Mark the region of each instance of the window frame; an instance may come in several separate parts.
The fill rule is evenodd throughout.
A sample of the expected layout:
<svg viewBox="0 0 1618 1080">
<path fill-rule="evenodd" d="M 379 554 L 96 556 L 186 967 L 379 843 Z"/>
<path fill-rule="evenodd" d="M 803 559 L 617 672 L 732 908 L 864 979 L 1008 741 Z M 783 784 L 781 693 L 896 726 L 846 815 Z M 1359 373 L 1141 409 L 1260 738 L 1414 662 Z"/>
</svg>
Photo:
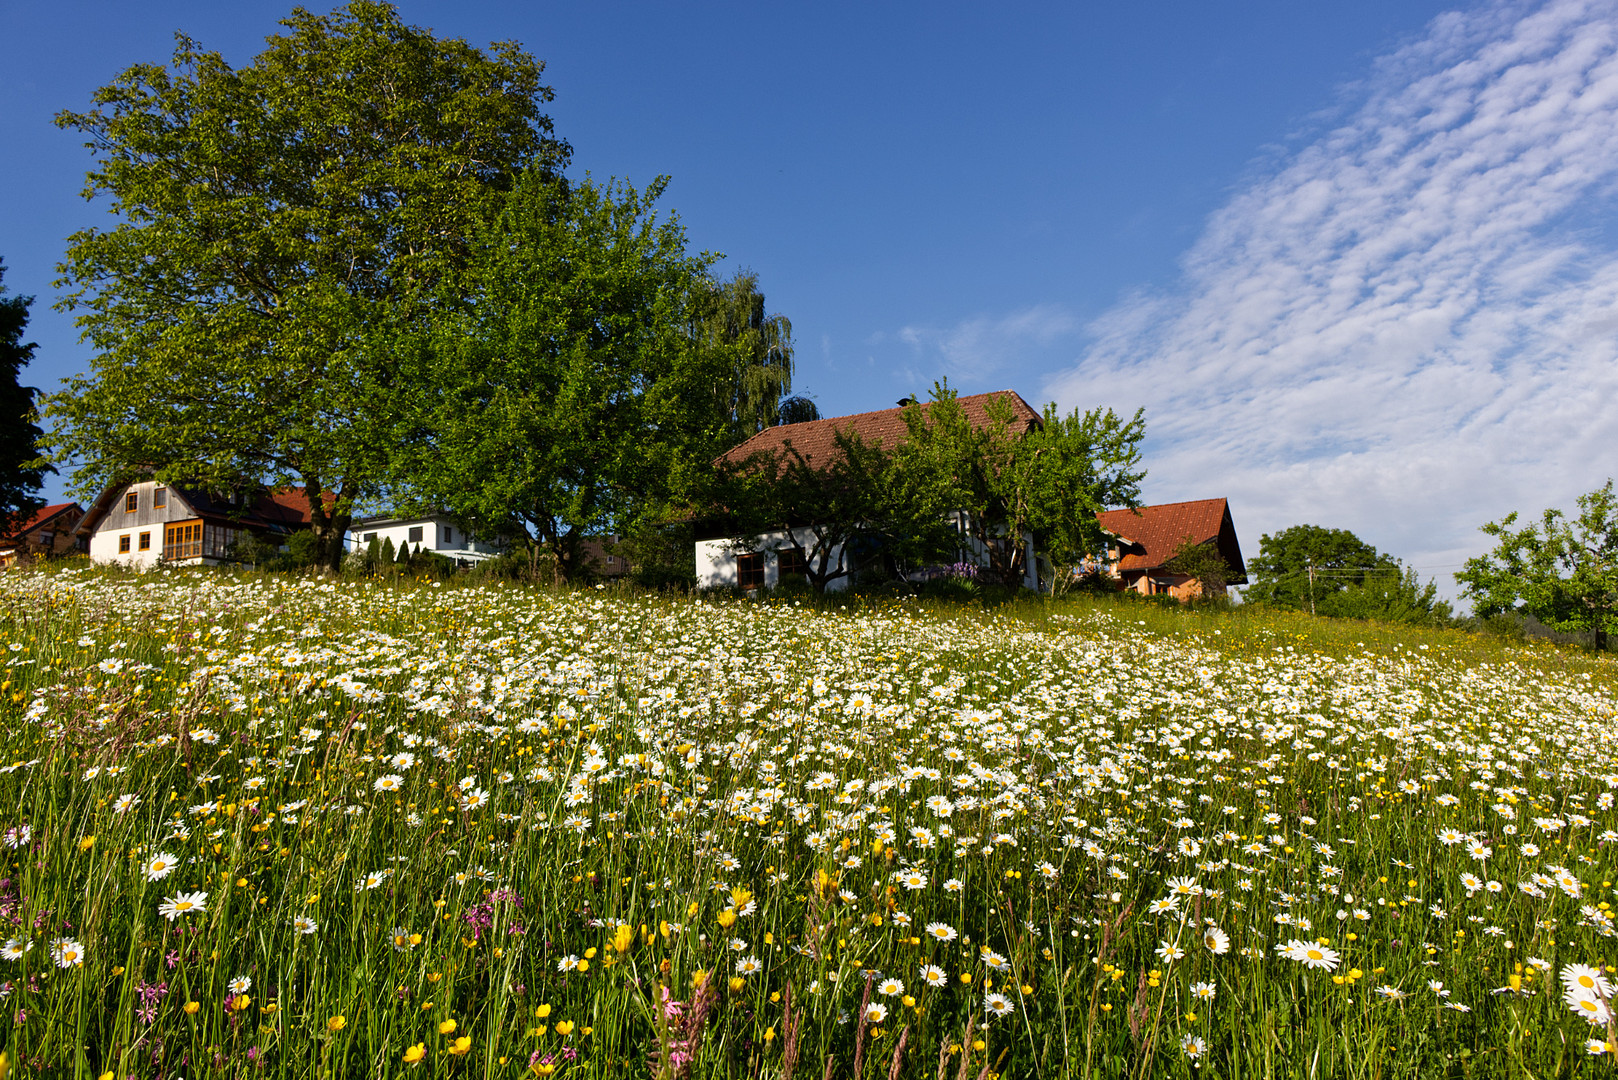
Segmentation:
<svg viewBox="0 0 1618 1080">
<path fill-rule="evenodd" d="M 143 552 L 150 551 L 151 547 L 151 531 L 147 530 L 139 533 L 137 546 L 138 550 Z"/>
<path fill-rule="evenodd" d="M 778 578 L 783 575 L 794 574 L 807 577 L 808 569 L 807 553 L 801 545 L 793 545 L 777 550 L 777 566 Z"/>
<path fill-rule="evenodd" d="M 131 553 L 132 546 L 131 541 L 133 536 L 127 532 L 119 536 L 118 541 L 118 554 L 125 554 Z"/>
<path fill-rule="evenodd" d="M 417 526 L 408 528 L 406 543 L 410 543 L 421 544 L 423 536 L 423 526 Z"/>
<path fill-rule="evenodd" d="M 154 488 L 153 497 L 153 509 L 161 509 L 166 507 L 166 486 L 159 486 Z"/>
<path fill-rule="evenodd" d="M 760 551 L 751 553 L 738 553 L 736 557 L 737 573 L 737 585 L 743 589 L 763 588 L 765 582 L 764 555 Z"/>
<path fill-rule="evenodd" d="M 131 513 L 138 512 L 139 508 L 139 492 L 131 490 L 126 493 L 124 509 L 125 513 Z"/>
</svg>

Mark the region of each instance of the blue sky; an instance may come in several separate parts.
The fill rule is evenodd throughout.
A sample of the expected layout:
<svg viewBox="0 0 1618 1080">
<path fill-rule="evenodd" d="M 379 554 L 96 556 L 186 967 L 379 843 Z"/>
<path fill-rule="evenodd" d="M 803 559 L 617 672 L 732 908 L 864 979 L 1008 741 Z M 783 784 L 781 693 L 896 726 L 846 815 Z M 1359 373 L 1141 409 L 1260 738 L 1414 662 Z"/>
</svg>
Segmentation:
<svg viewBox="0 0 1618 1080">
<path fill-rule="evenodd" d="M 1439 579 L 1487 545 L 1475 527 L 1510 510 L 1565 505 L 1618 471 L 1618 238 L 1613 216 L 1618 164 L 1618 3 L 1595 0 L 1476 4 L 1287 2 L 1016 5 L 406 3 L 406 20 L 478 44 L 514 38 L 547 62 L 557 131 L 574 145 L 574 170 L 644 183 L 660 173 L 673 177 L 663 206 L 680 214 L 693 245 L 758 271 L 771 308 L 792 318 L 798 346 L 798 385 L 829 415 L 882 407 L 945 376 L 965 392 L 1012 387 L 1033 402 L 1148 410 L 1147 501 L 1227 496 L 1247 553 L 1264 533 L 1302 522 L 1347 528 Z M 33 383 L 48 387 L 87 365 L 69 318 L 50 310 L 64 237 L 107 213 L 78 197 L 89 153 L 50 121 L 131 63 L 167 61 L 177 29 L 245 63 L 289 8 L 266 3 L 0 3 L 0 250 L 9 291 L 35 294 Z"/>
</svg>

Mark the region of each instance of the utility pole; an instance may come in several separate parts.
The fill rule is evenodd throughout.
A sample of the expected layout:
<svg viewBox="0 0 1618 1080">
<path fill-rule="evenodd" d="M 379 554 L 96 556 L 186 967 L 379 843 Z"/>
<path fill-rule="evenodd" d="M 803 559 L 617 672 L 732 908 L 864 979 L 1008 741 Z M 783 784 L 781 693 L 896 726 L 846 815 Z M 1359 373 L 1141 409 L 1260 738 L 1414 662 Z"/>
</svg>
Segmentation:
<svg viewBox="0 0 1618 1080">
<path fill-rule="evenodd" d="M 1312 557 L 1306 563 L 1308 569 L 1309 583 L 1309 591 L 1311 615 L 1315 617 L 1314 576 Z"/>
</svg>

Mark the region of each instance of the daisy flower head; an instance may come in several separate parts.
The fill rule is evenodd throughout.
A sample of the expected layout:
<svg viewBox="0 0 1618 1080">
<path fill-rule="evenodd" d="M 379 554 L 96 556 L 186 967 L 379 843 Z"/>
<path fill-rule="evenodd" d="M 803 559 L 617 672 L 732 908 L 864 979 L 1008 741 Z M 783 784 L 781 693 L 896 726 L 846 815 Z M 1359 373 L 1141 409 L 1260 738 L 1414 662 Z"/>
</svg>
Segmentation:
<svg viewBox="0 0 1618 1080">
<path fill-rule="evenodd" d="M 247 993 L 252 985 L 252 980 L 250 976 L 241 975 L 231 979 L 227 985 L 227 991 L 232 996 L 237 996 Z"/>
<path fill-rule="evenodd" d="M 157 881 L 169 875 L 178 864 L 178 857 L 166 852 L 162 852 L 147 860 L 145 867 L 145 876 L 147 881 Z"/>
<path fill-rule="evenodd" d="M 1597 1056 L 1606 1053 L 1618 1052 L 1618 1048 L 1610 1041 L 1592 1038 L 1586 1042 L 1586 1051 L 1593 1056 Z"/>
<path fill-rule="evenodd" d="M 1184 949 L 1174 942 L 1164 940 L 1155 952 L 1164 962 L 1171 962 L 1181 959 L 1186 955 Z"/>
<path fill-rule="evenodd" d="M 189 893 L 181 892 L 164 900 L 158 907 L 158 912 L 171 922 L 182 916 L 206 912 L 207 893 L 202 891 Z"/>
<path fill-rule="evenodd" d="M 373 789 L 377 792 L 391 792 L 400 790 L 402 786 L 402 777 L 396 774 L 385 774 L 377 778 L 373 784 Z"/>
<path fill-rule="evenodd" d="M 1190 990 L 1193 997 L 1200 1001 L 1210 1001 L 1216 996 L 1217 986 L 1213 983 L 1205 982 L 1191 984 Z"/>
<path fill-rule="evenodd" d="M 946 892 L 953 893 L 957 893 L 963 891 L 964 887 L 964 883 L 957 879 L 951 878 L 944 882 L 943 887 Z"/>
<path fill-rule="evenodd" d="M 889 977 L 882 980 L 877 986 L 878 992 L 886 996 L 898 996 L 904 993 L 904 983 L 899 978 Z"/>
<path fill-rule="evenodd" d="M 735 967 L 736 974 L 744 976 L 750 976 L 762 970 L 762 963 L 756 956 L 750 955 L 737 961 Z"/>
<path fill-rule="evenodd" d="M 1178 899 L 1176 896 L 1171 895 L 1153 900 L 1148 907 L 1149 912 L 1156 915 L 1171 915 L 1177 912 Z"/>
<path fill-rule="evenodd" d="M 1001 954 L 984 948 L 981 955 L 982 962 L 992 970 L 997 972 L 1010 971 L 1010 964 Z"/>
<path fill-rule="evenodd" d="M 948 977 L 942 968 L 931 964 L 921 966 L 919 970 L 920 978 L 930 987 L 939 988 L 948 984 Z"/>
<path fill-rule="evenodd" d="M 1187 1034 L 1181 1040 L 1182 1051 L 1200 1068 L 1200 1057 L 1206 1052 L 1206 1044 L 1203 1039 L 1195 1035 Z"/>
<path fill-rule="evenodd" d="M 307 935 L 315 933 L 318 929 L 318 923 L 307 915 L 294 916 L 291 924 L 295 932 L 301 935 Z"/>
<path fill-rule="evenodd" d="M 64 969 L 83 965 L 85 953 L 83 944 L 76 940 L 64 937 L 55 939 L 52 943 L 50 953 L 52 961 L 59 967 Z"/>
<path fill-rule="evenodd" d="M 928 883 L 927 875 L 917 868 L 909 868 L 899 872 L 896 876 L 899 883 L 906 889 L 913 890 L 925 888 Z"/>
<path fill-rule="evenodd" d="M 1229 952 L 1230 946 L 1230 939 L 1228 934 L 1219 927 L 1209 927 L 1203 931 L 1202 942 L 1208 951 L 1216 955 L 1222 955 Z"/>
<path fill-rule="evenodd" d="M 873 1002 L 867 1005 L 862 1018 L 868 1023 L 879 1024 L 887 1017 L 887 1007 L 879 1003 Z"/>
<path fill-rule="evenodd" d="M 1582 964 L 1569 964 L 1564 966 L 1560 974 L 1560 978 L 1568 994 L 1579 994 L 1606 999 L 1613 995 L 1613 987 L 1600 969 Z"/>
<path fill-rule="evenodd" d="M 1390 985 L 1384 984 L 1376 988 L 1376 992 L 1380 995 L 1391 1000 L 1400 1000 L 1409 996 L 1407 992 Z"/>
<path fill-rule="evenodd" d="M 139 796 L 134 794 L 126 794 L 119 797 L 115 802 L 113 808 L 114 812 L 120 814 L 124 813 L 132 809 L 138 805 L 140 801 Z"/>
<path fill-rule="evenodd" d="M 927 924 L 924 931 L 928 937 L 940 942 L 949 942 L 956 939 L 958 932 L 952 927 L 940 921 Z"/>
<path fill-rule="evenodd" d="M 984 1009 L 994 1017 L 1002 1017 L 1011 1013 L 1014 1007 L 1009 998 L 1000 993 L 989 993 L 984 996 Z"/>
<path fill-rule="evenodd" d="M 33 943 L 17 938 L 9 938 L 0 947 L 0 957 L 8 961 L 14 961 L 21 960 L 27 951 L 33 947 Z"/>
<path fill-rule="evenodd" d="M 1606 1026 L 1613 1017 L 1606 1001 L 1593 995 L 1570 991 L 1564 995 L 1564 1001 L 1573 1012 L 1582 1017 L 1593 1026 Z"/>
<path fill-rule="evenodd" d="M 1306 942 L 1296 939 L 1290 939 L 1285 945 L 1276 947 L 1284 956 L 1301 963 L 1308 967 L 1330 971 L 1335 969 L 1339 962 L 1340 957 L 1336 951 L 1314 942 Z"/>
</svg>

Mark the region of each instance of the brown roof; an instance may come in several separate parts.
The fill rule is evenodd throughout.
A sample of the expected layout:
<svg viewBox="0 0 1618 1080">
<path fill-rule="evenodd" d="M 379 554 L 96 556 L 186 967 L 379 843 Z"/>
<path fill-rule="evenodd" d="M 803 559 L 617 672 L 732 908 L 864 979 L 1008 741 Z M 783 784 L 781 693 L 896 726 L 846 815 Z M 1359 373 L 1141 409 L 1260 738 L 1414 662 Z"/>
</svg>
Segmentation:
<svg viewBox="0 0 1618 1080">
<path fill-rule="evenodd" d="M 852 428 L 866 443 L 879 443 L 892 450 L 907 435 L 907 428 L 902 415 L 903 407 L 897 406 L 888 409 L 767 428 L 716 459 L 715 464 L 738 464 L 758 452 L 779 453 L 788 442 L 809 463 L 830 453 L 835 446 L 834 435 Z M 1014 391 L 1005 390 L 957 398 L 970 422 L 978 428 L 988 424 L 987 405 L 995 397 L 1004 397 L 1013 408 L 1013 426 L 1021 424 L 1024 432 L 1041 423 L 1041 415 Z M 922 404 L 921 409 L 929 409 L 931 404 Z"/>
<path fill-rule="evenodd" d="M 65 503 L 48 505 L 38 509 L 12 534 L 0 537 L 0 542 L 14 542 L 29 532 L 46 524 L 53 518 L 68 511 L 81 509 L 75 501 Z"/>
<path fill-rule="evenodd" d="M 1122 548 L 1119 571 L 1157 570 L 1170 560 L 1181 543 L 1189 536 L 1193 543 L 1215 542 L 1235 573 L 1234 584 L 1245 580 L 1245 571 L 1226 500 L 1219 498 L 1146 506 L 1137 510 L 1123 509 L 1102 512 L 1096 516 L 1104 529 L 1129 543 Z"/>
</svg>

